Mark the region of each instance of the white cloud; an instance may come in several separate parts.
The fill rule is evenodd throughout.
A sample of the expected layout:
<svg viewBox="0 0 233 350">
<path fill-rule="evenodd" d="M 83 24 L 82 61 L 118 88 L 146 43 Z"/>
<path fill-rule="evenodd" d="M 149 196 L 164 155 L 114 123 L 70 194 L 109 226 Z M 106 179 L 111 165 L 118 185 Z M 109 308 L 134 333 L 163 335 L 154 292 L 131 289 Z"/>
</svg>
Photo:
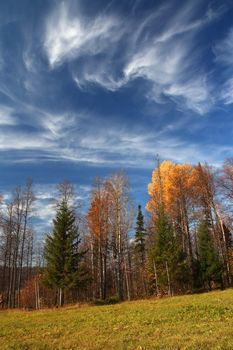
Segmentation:
<svg viewBox="0 0 233 350">
<path fill-rule="evenodd" d="M 168 21 L 162 30 L 154 35 L 153 39 L 136 47 L 135 50 L 124 69 L 125 76 L 129 79 L 136 77 L 142 77 L 148 80 L 152 83 L 152 89 L 148 96 L 155 99 L 158 103 L 164 102 L 164 96 L 168 96 L 176 102 L 178 109 L 183 108 L 189 109 L 199 114 L 205 114 L 210 110 L 214 102 L 211 96 L 211 85 L 205 72 L 199 68 L 198 61 L 198 55 L 193 53 L 193 46 L 195 42 L 195 36 L 196 32 L 210 21 L 209 16 L 205 15 L 201 20 L 192 21 L 192 17 L 195 12 L 195 6 L 190 6 L 190 3 L 185 6 Z"/>
<path fill-rule="evenodd" d="M 11 150 L 25 150 L 40 149 L 40 150 L 44 149 L 48 149 L 51 145 L 43 138 L 39 135 L 32 135 L 24 133 L 16 132 L 12 130 L 12 131 L 2 133 L 1 131 L 0 136 L 0 150 L 4 151 Z"/>
<path fill-rule="evenodd" d="M 79 13 L 75 16 L 69 8 L 67 4 L 63 2 L 49 17 L 47 20 L 44 42 L 44 47 L 48 57 L 51 68 L 62 63 L 67 60 L 68 61 L 83 55 L 95 55 L 107 49 L 109 44 L 110 43 L 118 40 L 121 35 L 120 25 L 121 24 L 118 19 L 113 16 L 100 15 L 92 19 L 82 17 Z"/>
<path fill-rule="evenodd" d="M 233 27 L 232 27 L 224 39 L 216 44 L 213 50 L 216 56 L 216 61 L 219 63 L 223 64 L 225 67 L 226 71 L 225 76 L 228 78 L 225 78 L 225 82 L 222 87 L 222 91 L 220 93 L 220 98 L 223 102 L 224 104 L 228 105 L 233 103 Z"/>
<path fill-rule="evenodd" d="M 25 50 L 22 55 L 23 57 L 24 64 L 28 72 L 32 72 L 30 73 L 36 72 L 36 71 L 33 54 L 32 51 L 33 50 Z"/>
<path fill-rule="evenodd" d="M 72 114 L 60 114 L 52 113 L 37 108 L 30 105 L 21 105 L 18 110 L 26 116 L 24 124 L 34 129 L 32 132 L 27 132 L 22 128 L 18 128 L 21 118 L 17 117 L 17 111 L 12 108 L 4 107 L 0 106 L 0 125 L 10 125 L 14 127 L 8 130 L 0 130 L 0 150 L 4 151 L 9 150 L 39 150 L 43 152 L 57 154 L 60 140 L 66 137 L 70 130 L 75 130 L 77 126 L 77 121 Z M 68 142 L 70 141 L 68 137 Z"/>
<path fill-rule="evenodd" d="M 46 135 L 48 139 L 57 139 L 65 137 L 65 135 L 72 129 L 73 131 L 76 127 L 77 129 L 78 119 L 73 116 L 72 113 L 57 114 L 53 114 L 45 112 L 44 113 L 44 117 L 42 117 L 40 126 L 44 128 Z"/>
<path fill-rule="evenodd" d="M 232 74 L 232 78 L 231 78 L 228 80 L 226 82 L 223 86 L 223 87 L 220 97 L 221 95 L 221 98 L 224 102 L 226 105 L 233 104 L 233 76 Z"/>
<path fill-rule="evenodd" d="M 168 158 L 181 161 L 187 161 L 191 157 L 196 161 L 210 158 L 209 151 L 205 154 L 201 146 L 183 141 L 181 137 L 174 137 L 175 134 L 179 135 L 187 120 L 178 121 L 174 124 L 167 124 L 155 131 L 148 130 L 146 125 L 138 129 L 136 125 L 131 130 L 124 124 L 119 125 L 118 121 L 109 123 L 105 120 L 105 124 L 103 129 L 103 120 L 100 116 L 80 114 L 81 115 L 75 115 L 71 113 L 55 114 L 34 108 L 34 112 L 30 106 L 29 110 L 33 117 L 27 119 L 28 126 L 35 129 L 33 132 L 26 132 L 20 129 L 16 125 L 7 131 L 0 130 L 0 149 L 3 156 L 8 151 L 8 157 L 1 157 L 3 162 L 39 162 L 48 160 L 51 161 L 67 161 L 75 163 L 88 163 L 93 166 L 124 167 L 133 167 L 150 168 L 153 166 L 155 153 L 159 153 L 164 158 Z M 175 86 L 176 90 L 170 93 L 178 98 L 185 93 L 187 97 L 189 93 L 195 95 L 195 91 L 186 89 L 182 94 L 179 86 Z M 199 102 L 199 96 L 197 91 L 196 100 L 196 106 Z M 215 154 L 219 153 L 215 150 Z"/>
<path fill-rule="evenodd" d="M 93 84 L 99 85 L 106 89 L 110 91 L 115 91 L 117 90 L 128 83 L 129 79 L 126 77 L 115 79 L 112 75 L 111 69 L 107 66 L 102 63 L 98 65 L 100 66 L 97 72 L 94 65 L 87 65 L 83 67 L 83 71 L 81 72 L 77 75 L 77 73 L 73 73 L 73 78 L 78 87 L 82 90 L 86 90 L 85 89 L 87 82 Z"/>
<path fill-rule="evenodd" d="M 16 125 L 17 123 L 17 121 L 13 114 L 14 114 L 14 110 L 11 108 L 6 106 L 0 105 L 0 125 Z"/>
<path fill-rule="evenodd" d="M 199 66 L 198 53 L 193 53 L 196 35 L 200 29 L 218 17 L 219 13 L 209 8 L 201 18 L 195 19 L 198 3 L 188 2 L 177 9 L 172 9 L 173 16 L 167 16 L 171 11 L 171 5 L 163 5 L 156 11 L 140 21 L 130 19 L 124 20 L 110 14 L 102 14 L 92 18 L 85 17 L 79 9 L 74 10 L 69 7 L 69 3 L 63 3 L 51 13 L 46 22 L 44 41 L 44 46 L 51 68 L 63 63 L 76 60 L 81 56 L 85 56 L 85 61 L 70 67 L 73 78 L 79 88 L 85 89 L 88 84 L 95 84 L 111 91 L 117 90 L 135 78 L 140 77 L 151 82 L 151 91 L 144 94 L 158 103 L 164 102 L 165 98 L 171 98 L 176 102 L 178 109 L 183 108 L 189 109 L 199 114 L 205 114 L 211 109 L 213 102 L 211 96 L 212 88 L 208 76 Z M 120 46 L 124 39 L 124 49 Z M 101 60 L 96 56 L 101 52 Z M 158 23 L 163 23 L 159 27 Z"/>
<path fill-rule="evenodd" d="M 205 76 L 194 79 L 190 80 L 182 84 L 172 84 L 166 89 L 165 89 L 164 93 L 170 96 L 175 99 L 180 98 L 179 104 L 182 104 L 182 101 L 187 108 L 192 110 L 199 114 L 205 114 L 210 110 L 214 103 L 214 99 L 211 94 L 211 89 L 206 80 Z"/>
<path fill-rule="evenodd" d="M 213 49 L 216 56 L 216 59 L 217 61 L 230 66 L 233 66 L 233 27 L 232 27 L 225 38 L 225 39 L 217 43 Z"/>
<path fill-rule="evenodd" d="M 33 206 L 33 211 L 35 216 L 40 220 L 42 220 L 43 224 L 41 226 L 48 229 L 51 225 L 52 223 L 52 219 L 54 218 L 56 210 L 56 207 L 54 198 L 56 198 L 56 185 L 50 184 L 37 184 L 32 188 L 34 188 L 35 198 L 36 198 Z"/>
</svg>

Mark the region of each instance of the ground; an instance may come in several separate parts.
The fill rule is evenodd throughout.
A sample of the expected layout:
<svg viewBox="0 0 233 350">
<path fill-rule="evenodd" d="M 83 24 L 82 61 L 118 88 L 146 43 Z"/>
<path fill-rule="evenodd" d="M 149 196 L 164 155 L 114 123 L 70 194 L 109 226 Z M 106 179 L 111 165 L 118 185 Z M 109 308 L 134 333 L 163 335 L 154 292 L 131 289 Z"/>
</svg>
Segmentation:
<svg viewBox="0 0 233 350">
<path fill-rule="evenodd" d="M 46 350 L 53 349 L 95 350 L 128 349 L 136 350 L 169 349 L 233 349 L 233 289 L 218 291 L 202 294 L 160 299 L 155 299 L 127 302 L 115 305 L 70 307 L 57 310 L 27 311 L 0 311 L 0 349 L 42 349 Z"/>
</svg>

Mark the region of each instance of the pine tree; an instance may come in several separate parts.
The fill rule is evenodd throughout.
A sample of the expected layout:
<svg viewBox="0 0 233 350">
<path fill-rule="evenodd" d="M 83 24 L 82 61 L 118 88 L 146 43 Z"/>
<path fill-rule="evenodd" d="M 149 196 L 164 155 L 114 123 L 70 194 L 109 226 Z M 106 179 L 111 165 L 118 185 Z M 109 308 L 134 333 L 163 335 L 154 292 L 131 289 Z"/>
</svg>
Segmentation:
<svg viewBox="0 0 233 350">
<path fill-rule="evenodd" d="M 138 213 L 136 223 L 136 227 L 134 243 L 134 256 L 135 270 L 136 284 L 135 282 L 137 296 L 143 297 L 142 296 L 146 295 L 147 291 L 147 285 L 145 275 L 145 258 L 146 250 L 145 243 L 146 231 L 144 225 L 144 218 L 141 210 L 141 206 L 139 204 L 138 209 Z"/>
<path fill-rule="evenodd" d="M 145 241 L 146 231 L 144 227 L 144 218 L 141 209 L 141 205 L 139 205 L 138 208 L 138 212 L 136 224 L 135 243 L 135 251 L 136 255 L 139 259 L 141 264 L 143 265 L 145 260 Z"/>
<path fill-rule="evenodd" d="M 160 208 L 157 219 L 155 224 L 154 241 L 150 251 L 150 261 L 151 269 L 154 270 L 154 273 L 156 280 L 155 282 L 163 289 L 163 287 L 168 288 L 168 294 L 172 296 L 174 289 L 176 283 L 183 284 L 187 282 L 187 263 L 180 243 L 177 237 L 175 237 L 172 226 L 170 224 L 167 216 L 162 208 Z M 155 288 L 158 289 L 158 286 Z"/>
<path fill-rule="evenodd" d="M 199 225 L 197 234 L 198 238 L 198 260 L 199 258 L 201 276 L 203 283 L 208 285 L 209 289 L 211 289 L 211 281 L 219 282 L 222 286 L 222 265 L 219 260 L 219 256 L 214 247 L 210 236 L 208 224 L 206 221 L 202 221 Z"/>
<path fill-rule="evenodd" d="M 70 289 L 78 286 L 80 275 L 80 264 L 79 264 L 83 254 L 79 252 L 79 244 L 80 242 L 78 228 L 73 210 L 69 208 L 66 201 L 63 199 L 58 208 L 55 219 L 53 221 L 53 231 L 51 235 L 47 235 L 45 247 L 45 257 L 47 264 L 45 278 L 45 283 L 52 287 L 58 288 L 59 292 L 59 306 L 64 305 L 64 293 L 65 289 Z"/>
</svg>

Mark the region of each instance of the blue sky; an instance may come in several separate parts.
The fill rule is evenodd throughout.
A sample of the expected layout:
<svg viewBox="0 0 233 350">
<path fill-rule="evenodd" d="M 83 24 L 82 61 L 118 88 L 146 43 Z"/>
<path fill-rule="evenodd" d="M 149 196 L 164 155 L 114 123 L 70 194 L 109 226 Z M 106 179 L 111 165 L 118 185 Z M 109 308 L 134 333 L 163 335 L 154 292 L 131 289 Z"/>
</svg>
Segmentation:
<svg viewBox="0 0 233 350">
<path fill-rule="evenodd" d="M 150 180 L 156 154 L 162 159 L 169 159 L 179 162 L 190 162 L 207 161 L 218 166 L 224 158 L 232 156 L 233 68 L 233 1 L 162 1 L 118 0 L 112 1 L 94 0 L 57 1 L 41 0 L 0 0 L 0 149 L 1 167 L 0 188 L 4 193 L 24 181 L 29 175 L 33 178 L 38 199 L 37 204 L 38 215 L 44 217 L 40 223 L 40 230 L 44 229 L 51 215 L 48 202 L 53 193 L 55 185 L 66 178 L 75 183 L 79 197 L 87 204 L 90 187 L 95 176 L 106 176 L 121 168 L 128 174 L 135 202 L 145 204 L 147 196 L 147 185 Z"/>
</svg>

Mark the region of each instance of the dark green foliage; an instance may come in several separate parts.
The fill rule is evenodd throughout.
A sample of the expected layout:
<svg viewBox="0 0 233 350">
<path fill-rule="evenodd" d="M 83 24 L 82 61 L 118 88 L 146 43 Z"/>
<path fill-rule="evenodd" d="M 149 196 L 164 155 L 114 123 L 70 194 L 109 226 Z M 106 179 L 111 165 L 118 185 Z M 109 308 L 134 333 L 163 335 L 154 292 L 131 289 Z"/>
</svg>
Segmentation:
<svg viewBox="0 0 233 350">
<path fill-rule="evenodd" d="M 193 287 L 192 292 L 194 293 L 198 293 L 198 291 L 203 290 L 203 284 L 201 274 L 201 269 L 200 262 L 196 257 L 193 261 Z"/>
<path fill-rule="evenodd" d="M 136 224 L 135 243 L 135 253 L 140 263 L 144 264 L 145 258 L 145 241 L 146 231 L 144 227 L 144 218 L 141 210 L 141 206 L 139 204 L 138 208 L 138 212 Z"/>
<path fill-rule="evenodd" d="M 166 215 L 161 208 L 158 217 L 156 221 L 154 243 L 151 249 L 150 254 L 150 263 L 152 267 L 156 267 L 159 286 L 163 288 L 168 286 L 168 275 L 169 273 L 170 285 L 171 289 L 174 289 L 178 285 L 182 285 L 187 282 L 188 278 L 187 269 L 186 255 L 182 251 L 181 243 L 175 235 Z"/>
<path fill-rule="evenodd" d="M 51 235 L 47 235 L 45 247 L 45 258 L 47 263 L 45 277 L 45 283 L 51 287 L 55 287 L 61 290 L 77 288 L 79 285 L 82 272 L 81 270 L 80 261 L 84 253 L 79 253 L 79 246 L 80 242 L 78 229 L 74 212 L 68 207 L 67 202 L 63 200 L 59 206 L 56 217 L 53 221 L 53 231 Z"/>
<path fill-rule="evenodd" d="M 93 304 L 97 306 L 108 305 L 112 305 L 116 304 L 120 302 L 120 300 L 118 296 L 112 296 L 108 298 L 103 300 L 104 299 L 98 299 L 94 300 Z"/>
<path fill-rule="evenodd" d="M 221 283 L 222 279 L 222 264 L 220 263 L 218 254 L 213 245 L 210 235 L 208 224 L 206 221 L 202 221 L 199 225 L 198 230 L 198 259 L 200 264 L 200 268 L 201 278 L 204 284 L 207 284 L 210 289 L 211 287 L 211 282 L 213 281 Z"/>
</svg>

